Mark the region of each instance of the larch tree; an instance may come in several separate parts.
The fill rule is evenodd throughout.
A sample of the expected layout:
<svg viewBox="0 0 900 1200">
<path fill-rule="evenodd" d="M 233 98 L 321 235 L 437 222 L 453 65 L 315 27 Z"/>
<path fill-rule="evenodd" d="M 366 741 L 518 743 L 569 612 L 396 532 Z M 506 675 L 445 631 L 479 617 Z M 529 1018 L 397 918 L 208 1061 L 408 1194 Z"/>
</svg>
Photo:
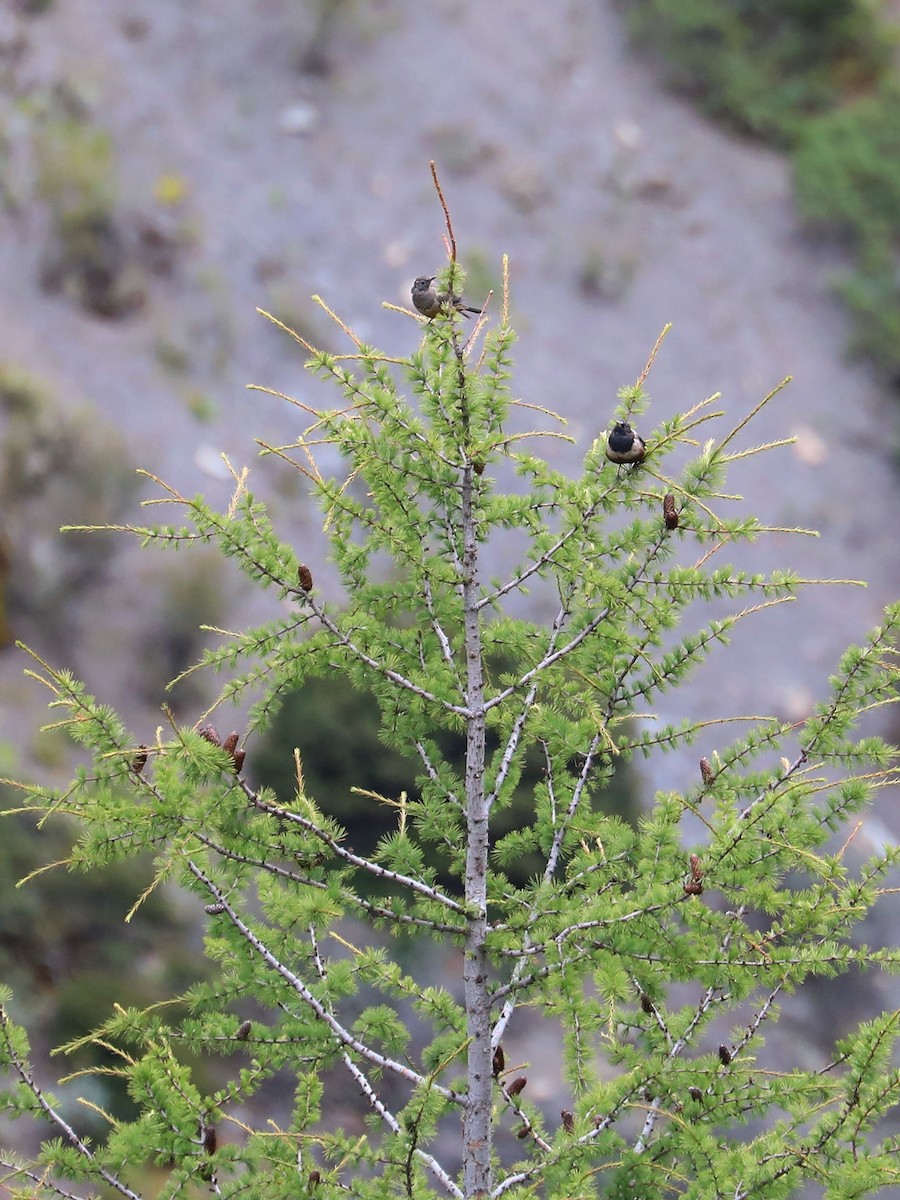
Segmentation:
<svg viewBox="0 0 900 1200">
<path fill-rule="evenodd" d="M 621 393 L 611 421 L 642 425 L 644 461 L 609 461 L 606 427 L 599 429 L 574 477 L 554 469 L 537 453 L 548 432 L 511 432 L 510 414 L 553 425 L 545 406 L 515 400 L 510 389 L 512 334 L 505 272 L 502 297 L 469 324 L 453 304 L 422 324 L 421 344 L 407 359 L 392 358 L 348 335 L 350 353 L 330 354 L 304 344 L 310 371 L 334 385 L 335 407 L 305 412 L 308 426 L 293 446 L 263 447 L 300 471 L 323 513 L 334 578 L 280 535 L 241 470 L 225 512 L 165 484 L 154 502 L 178 513 L 176 523 L 118 527 L 164 549 L 214 545 L 280 602 L 267 625 L 221 636 L 200 665 L 226 673 L 219 703 L 254 695 L 246 739 L 220 738 L 210 724 L 163 723 L 155 739 L 135 734 L 69 675 L 37 660 L 32 673 L 50 689 L 55 718 L 91 756 L 65 789 L 22 784 L 21 811 L 76 817 L 80 833 L 67 866 L 78 870 L 151 852 L 157 885 L 172 882 L 196 896 L 213 971 L 170 1007 L 112 1010 L 85 1039 L 109 1056 L 95 1074 L 128 1088 L 133 1116 L 100 1111 L 106 1134 L 90 1142 L 37 1073 L 6 994 L 0 1017 L 5 1112 L 43 1123 L 47 1136 L 33 1161 L 0 1150 L 12 1193 L 57 1200 L 80 1196 L 356 1197 L 787 1197 L 809 1180 L 830 1197 L 868 1196 L 898 1181 L 896 1139 L 873 1131 L 898 1102 L 895 1011 L 861 1025 L 818 1064 L 759 1062 L 783 997 L 812 977 L 897 967 L 895 949 L 868 949 L 850 937 L 887 888 L 892 848 L 851 871 L 839 833 L 896 775 L 896 751 L 856 723 L 896 698 L 899 606 L 838 664 L 827 695 L 804 722 L 756 718 L 734 727 L 710 695 L 707 721 L 642 721 L 741 622 L 792 598 L 806 582 L 787 570 L 766 576 L 724 563 L 729 547 L 770 532 L 754 515 L 723 516 L 725 475 L 752 454 L 778 454 L 781 443 L 748 443 L 748 425 L 770 397 L 732 423 L 710 398 L 649 429 L 646 369 Z M 253 742 L 286 693 L 336 671 L 377 698 L 384 741 L 417 757 L 416 793 L 360 797 L 361 806 L 391 805 L 397 825 L 364 855 L 304 785 L 302 731 L 297 734 L 295 795 L 287 803 L 251 780 Z M 716 728 L 719 749 L 625 820 L 605 812 L 601 795 L 619 764 L 683 747 Z M 529 1097 L 528 1067 L 506 1055 L 507 1030 L 527 1008 L 559 1027 L 566 1093 L 551 1109 Z M 526 755 L 539 753 L 544 767 L 522 820 L 500 837 L 493 831 L 519 784 Z M 548 622 L 522 617 L 521 596 L 532 586 L 554 600 Z M 447 208 L 449 262 L 438 287 L 463 290 Z M 435 983 L 432 951 L 450 945 L 459 973 Z M 448 731 L 464 739 L 464 766 L 447 761 L 438 743 Z M 703 602 L 725 598 L 731 614 L 702 620 Z M 542 867 L 525 880 L 515 867 L 536 855 Z M 270 1115 L 273 1080 L 287 1100 Z"/>
</svg>

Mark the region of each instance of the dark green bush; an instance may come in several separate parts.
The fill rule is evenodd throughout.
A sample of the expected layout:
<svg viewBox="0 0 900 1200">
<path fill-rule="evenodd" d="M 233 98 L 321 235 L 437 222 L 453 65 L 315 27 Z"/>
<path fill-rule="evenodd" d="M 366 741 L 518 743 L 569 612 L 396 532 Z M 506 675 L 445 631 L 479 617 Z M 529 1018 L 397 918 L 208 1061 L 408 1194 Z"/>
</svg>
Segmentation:
<svg viewBox="0 0 900 1200">
<path fill-rule="evenodd" d="M 887 32 L 865 0 L 785 0 L 777 5 L 759 0 L 739 0 L 725 5 L 718 0 L 622 0 L 629 28 L 636 43 L 663 57 L 670 84 L 700 102 L 708 113 L 744 131 L 786 143 L 794 142 L 805 115 L 829 110 L 848 95 L 872 87 L 890 64 L 891 44 Z"/>
<path fill-rule="evenodd" d="M 89 312 L 106 317 L 122 317 L 144 302 L 143 286 L 130 260 L 118 207 L 118 196 L 113 143 L 108 133 L 69 105 L 57 101 L 57 110 L 33 131 L 32 146 L 35 161 L 37 194 L 49 209 L 51 229 L 41 268 L 41 284 L 50 291 L 61 291 Z"/>
<path fill-rule="evenodd" d="M 852 270 L 837 286 L 854 317 L 851 351 L 875 360 L 895 381 L 900 379 L 900 284 L 895 263 L 900 242 L 900 84 L 892 83 L 840 110 L 810 120 L 794 153 L 797 204 L 811 229 L 841 237 L 850 245 L 856 261 Z"/>
<path fill-rule="evenodd" d="M 851 353 L 874 359 L 886 372 L 894 383 L 900 383 L 900 282 L 895 271 L 883 260 L 867 264 L 865 259 L 859 268 L 837 282 L 838 291 L 852 312 L 854 319 L 854 329 L 850 344 Z"/>
<path fill-rule="evenodd" d="M 377 701 L 371 693 L 356 690 L 344 677 L 308 678 L 302 689 L 290 693 L 249 761 L 258 782 L 273 789 L 281 802 L 289 802 L 297 787 L 293 755 L 294 747 L 299 748 L 308 795 L 314 796 L 325 812 L 351 831 L 353 844 L 360 853 L 371 854 L 379 840 L 397 828 L 397 813 L 391 804 L 376 806 L 353 789 L 363 788 L 397 803 L 403 791 L 412 799 L 419 796 L 420 763 L 385 744 Z M 533 792 L 543 776 L 544 762 L 536 751 L 527 755 L 512 804 L 497 816 L 497 838 L 524 824 Z M 623 763 L 602 792 L 603 810 L 627 819 L 635 815 L 631 775 Z M 465 737 L 444 731 L 434 736 L 443 757 L 461 773 L 464 767 Z M 511 874 L 522 884 L 539 869 L 538 858 L 525 855 Z M 440 871 L 446 864 L 445 857 L 435 848 L 432 865 Z"/>
<path fill-rule="evenodd" d="M 808 123 L 794 155 L 797 203 L 804 218 L 815 226 L 886 253 L 890 247 L 877 244 L 883 238 L 896 238 L 900 230 L 900 85 L 894 83 L 839 110 L 818 117 Z"/>
</svg>

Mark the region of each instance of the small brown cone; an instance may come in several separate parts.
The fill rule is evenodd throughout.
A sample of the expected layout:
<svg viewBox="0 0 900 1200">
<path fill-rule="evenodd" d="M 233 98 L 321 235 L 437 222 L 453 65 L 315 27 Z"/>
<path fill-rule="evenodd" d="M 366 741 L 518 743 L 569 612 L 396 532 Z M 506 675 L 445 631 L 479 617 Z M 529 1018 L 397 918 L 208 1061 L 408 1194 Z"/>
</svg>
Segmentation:
<svg viewBox="0 0 900 1200">
<path fill-rule="evenodd" d="M 665 495 L 663 503 L 663 512 L 665 525 L 668 530 L 673 530 L 677 528 L 679 524 L 679 515 L 675 505 L 675 498 L 673 494 L 669 493 Z"/>
<path fill-rule="evenodd" d="M 207 1155 L 212 1155 L 216 1152 L 217 1146 L 217 1132 L 214 1125 L 201 1126 L 200 1138 L 203 1148 Z"/>
</svg>

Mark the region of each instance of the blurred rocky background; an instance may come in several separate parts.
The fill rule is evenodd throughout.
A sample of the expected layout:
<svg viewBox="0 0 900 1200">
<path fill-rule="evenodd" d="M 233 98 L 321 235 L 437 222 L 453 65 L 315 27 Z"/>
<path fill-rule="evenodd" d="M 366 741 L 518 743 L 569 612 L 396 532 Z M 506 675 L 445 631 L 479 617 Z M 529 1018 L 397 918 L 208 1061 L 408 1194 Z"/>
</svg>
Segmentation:
<svg viewBox="0 0 900 1200">
<path fill-rule="evenodd" d="M 0 10 L 0 690 L 0 773 L 65 780 L 73 767 L 72 747 L 39 729 L 46 709 L 16 638 L 75 673 L 130 721 L 137 740 L 151 741 L 163 701 L 188 723 L 199 717 L 215 686 L 195 675 L 170 693 L 165 685 L 203 650 L 202 623 L 232 627 L 273 616 L 272 605 L 215 556 L 143 553 L 124 534 L 59 534 L 60 525 L 142 520 L 138 502 L 161 493 L 137 468 L 225 505 L 233 482 L 223 454 L 271 504 L 276 526 L 314 566 L 317 588 L 331 586 L 316 513 L 297 474 L 258 453 L 254 438 L 281 445 L 296 437 L 302 413 L 248 383 L 323 405 L 334 398 L 304 373 L 300 347 L 256 312 L 261 307 L 317 345 L 346 350 L 346 338 L 312 297 L 318 294 L 362 338 L 397 356 L 410 353 L 421 335 L 416 321 L 381 305 L 407 303 L 411 278 L 444 265 L 443 222 L 427 164 L 438 163 L 474 300 L 498 286 L 501 254 L 510 254 L 513 321 L 520 334 L 513 388 L 524 401 L 560 412 L 573 439 L 542 449 L 559 467 L 574 466 L 611 416 L 617 388 L 636 379 L 663 325 L 674 322 L 647 385 L 654 400 L 641 431 L 717 391 L 732 423 L 790 374 L 793 382 L 762 414 L 747 443 L 795 435 L 794 446 L 736 466 L 730 485 L 769 526 L 816 528 L 820 539 L 775 534 L 740 556 L 743 565 L 792 567 L 805 577 L 869 581 L 818 589 L 747 624 L 660 718 L 758 713 L 800 719 L 809 712 L 844 646 L 863 636 L 900 585 L 896 531 L 900 286 L 897 268 L 900 154 L 896 12 L 854 0 L 796 0 L 775 6 L 641 0 L 490 0 L 7 0 Z M 1 842 L 0 972 L 40 1018 L 44 1044 L 84 1031 L 114 999 L 150 1002 L 185 980 L 198 924 L 176 896 L 160 899 L 140 934 L 122 931 L 132 892 L 119 876 L 83 888 L 70 876 L 10 891 L 11 881 L 66 849 L 20 820 Z M 897 998 L 878 980 L 802 998 L 785 1032 L 814 1044 Z M 633 806 L 694 779 L 696 757 L 680 755 L 637 767 L 628 782 Z M 858 835 L 860 853 L 897 835 L 896 798 L 886 797 Z M 280 746 L 317 740 L 311 714 L 298 713 Z M 541 614 L 553 599 L 536 591 L 530 601 Z M 891 938 L 887 914 L 869 940 Z M 347 790 L 323 765 L 322 785 Z"/>
</svg>

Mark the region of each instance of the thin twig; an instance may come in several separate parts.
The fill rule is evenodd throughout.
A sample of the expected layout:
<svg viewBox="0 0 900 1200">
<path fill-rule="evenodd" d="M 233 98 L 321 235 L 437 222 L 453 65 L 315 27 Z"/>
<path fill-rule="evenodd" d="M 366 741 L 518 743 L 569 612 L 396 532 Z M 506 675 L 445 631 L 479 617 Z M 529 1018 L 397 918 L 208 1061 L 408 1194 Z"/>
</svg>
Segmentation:
<svg viewBox="0 0 900 1200">
<path fill-rule="evenodd" d="M 457 260 L 457 248 L 450 215 L 448 207 L 439 181 L 435 162 L 431 160 L 429 165 L 433 181 L 444 215 L 447 228 L 451 263 L 455 264 Z"/>
</svg>

